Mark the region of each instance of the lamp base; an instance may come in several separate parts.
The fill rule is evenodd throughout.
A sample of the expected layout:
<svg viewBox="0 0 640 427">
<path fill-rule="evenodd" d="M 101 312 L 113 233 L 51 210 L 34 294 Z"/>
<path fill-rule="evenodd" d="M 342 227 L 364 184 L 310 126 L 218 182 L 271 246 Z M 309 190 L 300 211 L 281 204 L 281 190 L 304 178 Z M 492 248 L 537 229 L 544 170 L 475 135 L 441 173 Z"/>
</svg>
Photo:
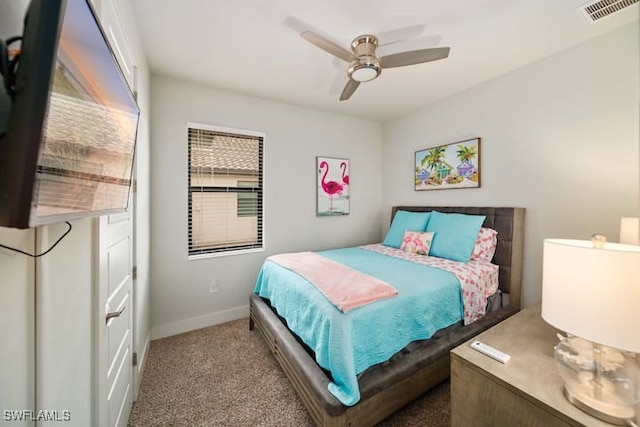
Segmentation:
<svg viewBox="0 0 640 427">
<path fill-rule="evenodd" d="M 625 426 L 629 425 L 628 421 L 635 417 L 635 411 L 633 407 L 612 403 L 606 402 L 596 399 L 591 396 L 591 390 L 585 387 L 573 386 L 569 384 L 565 384 L 564 389 L 564 394 L 571 403 L 583 411 L 594 417 L 611 424 Z"/>
</svg>

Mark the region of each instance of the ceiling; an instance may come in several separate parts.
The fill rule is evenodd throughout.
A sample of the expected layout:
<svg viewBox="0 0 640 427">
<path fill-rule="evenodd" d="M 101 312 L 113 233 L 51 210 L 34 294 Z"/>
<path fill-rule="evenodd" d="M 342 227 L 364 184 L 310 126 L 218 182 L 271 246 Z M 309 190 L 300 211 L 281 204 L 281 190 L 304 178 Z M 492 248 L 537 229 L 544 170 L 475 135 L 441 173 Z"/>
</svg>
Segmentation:
<svg viewBox="0 0 640 427">
<path fill-rule="evenodd" d="M 593 23 L 589 23 L 575 10 L 584 0 L 322 0 L 134 0 L 134 9 L 152 73 L 208 85 L 258 97 L 380 121 L 405 114 L 572 46 L 638 20 L 638 4 Z M 350 100 L 339 102 L 340 91 L 346 82 L 347 64 L 304 40 L 294 29 L 301 26 L 314 31 L 349 49 L 351 39 L 360 34 L 382 34 L 397 29 L 424 25 L 422 35 L 385 46 L 391 52 L 438 46 L 451 46 L 451 52 L 446 60 L 384 70 L 377 79 L 361 84 Z"/>
</svg>

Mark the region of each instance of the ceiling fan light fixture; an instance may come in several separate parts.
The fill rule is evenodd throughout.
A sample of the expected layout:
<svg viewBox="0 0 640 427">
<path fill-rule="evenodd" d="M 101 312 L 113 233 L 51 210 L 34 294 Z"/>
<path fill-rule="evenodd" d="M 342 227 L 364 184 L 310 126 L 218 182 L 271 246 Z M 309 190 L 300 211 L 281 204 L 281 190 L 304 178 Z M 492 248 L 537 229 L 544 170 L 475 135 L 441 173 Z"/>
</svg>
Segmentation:
<svg viewBox="0 0 640 427">
<path fill-rule="evenodd" d="M 417 49 L 387 54 L 379 57 L 375 54 L 378 46 L 378 40 L 376 36 L 369 34 L 364 34 L 356 37 L 351 44 L 351 52 L 332 41 L 311 30 L 303 29 L 300 33 L 301 37 L 317 47 L 337 58 L 349 63 L 347 73 L 349 78 L 340 96 L 340 101 L 348 100 L 353 94 L 362 82 L 367 82 L 375 79 L 381 74 L 382 68 L 394 68 L 440 60 L 448 57 L 450 48 L 444 47 Z M 602 2 L 621 1 L 632 1 L 636 3 L 640 0 L 593 0 Z M 393 43 L 399 40 L 396 33 L 395 40 L 392 36 Z M 422 26 L 417 26 L 419 31 L 422 32 Z M 299 32 L 299 28 L 294 28 Z"/>
<path fill-rule="evenodd" d="M 351 62 L 348 71 L 349 78 L 359 82 L 364 82 L 372 80 L 379 76 L 381 71 L 381 67 L 379 61 L 374 57 L 366 57 L 362 58 L 359 58 Z"/>
</svg>

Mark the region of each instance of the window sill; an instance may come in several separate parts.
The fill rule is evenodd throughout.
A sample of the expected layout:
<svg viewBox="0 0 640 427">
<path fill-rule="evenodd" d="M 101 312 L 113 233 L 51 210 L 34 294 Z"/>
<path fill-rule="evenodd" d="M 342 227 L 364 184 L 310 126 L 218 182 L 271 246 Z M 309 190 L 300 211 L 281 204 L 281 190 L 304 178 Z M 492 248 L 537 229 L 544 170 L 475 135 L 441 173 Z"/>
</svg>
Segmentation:
<svg viewBox="0 0 640 427">
<path fill-rule="evenodd" d="M 224 257 L 237 255 L 241 255 L 253 253 L 263 252 L 265 251 L 264 247 L 260 248 L 256 248 L 237 250 L 233 250 L 221 252 L 208 253 L 204 254 L 194 255 L 188 255 L 188 261 L 196 260 L 212 258 Z"/>
</svg>

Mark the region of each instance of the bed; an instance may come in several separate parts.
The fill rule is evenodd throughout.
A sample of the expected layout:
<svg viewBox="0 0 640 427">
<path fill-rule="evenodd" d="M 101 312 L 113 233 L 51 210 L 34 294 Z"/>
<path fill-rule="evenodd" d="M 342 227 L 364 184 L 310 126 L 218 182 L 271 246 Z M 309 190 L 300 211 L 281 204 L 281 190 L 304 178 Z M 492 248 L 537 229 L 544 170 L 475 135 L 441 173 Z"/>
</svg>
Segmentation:
<svg viewBox="0 0 640 427">
<path fill-rule="evenodd" d="M 492 262 L 498 266 L 498 285 L 500 293 L 491 298 L 493 309 L 481 318 L 467 325 L 461 320 L 439 330 L 430 339 L 414 341 L 385 361 L 368 368 L 357 376 L 359 399 L 355 404 L 345 405 L 329 390 L 334 380 L 331 374 L 315 362 L 316 353 L 287 327 L 287 323 L 270 304 L 270 300 L 261 297 L 254 293 L 250 297 L 250 329 L 258 331 L 263 337 L 316 424 L 320 426 L 370 426 L 382 420 L 431 388 L 449 377 L 449 350 L 514 314 L 520 309 L 524 215 L 524 209 L 507 207 L 449 207 L 397 206 L 392 208 L 392 219 L 397 211 L 457 213 L 487 216 L 482 226 L 497 230 L 497 247 Z"/>
</svg>

